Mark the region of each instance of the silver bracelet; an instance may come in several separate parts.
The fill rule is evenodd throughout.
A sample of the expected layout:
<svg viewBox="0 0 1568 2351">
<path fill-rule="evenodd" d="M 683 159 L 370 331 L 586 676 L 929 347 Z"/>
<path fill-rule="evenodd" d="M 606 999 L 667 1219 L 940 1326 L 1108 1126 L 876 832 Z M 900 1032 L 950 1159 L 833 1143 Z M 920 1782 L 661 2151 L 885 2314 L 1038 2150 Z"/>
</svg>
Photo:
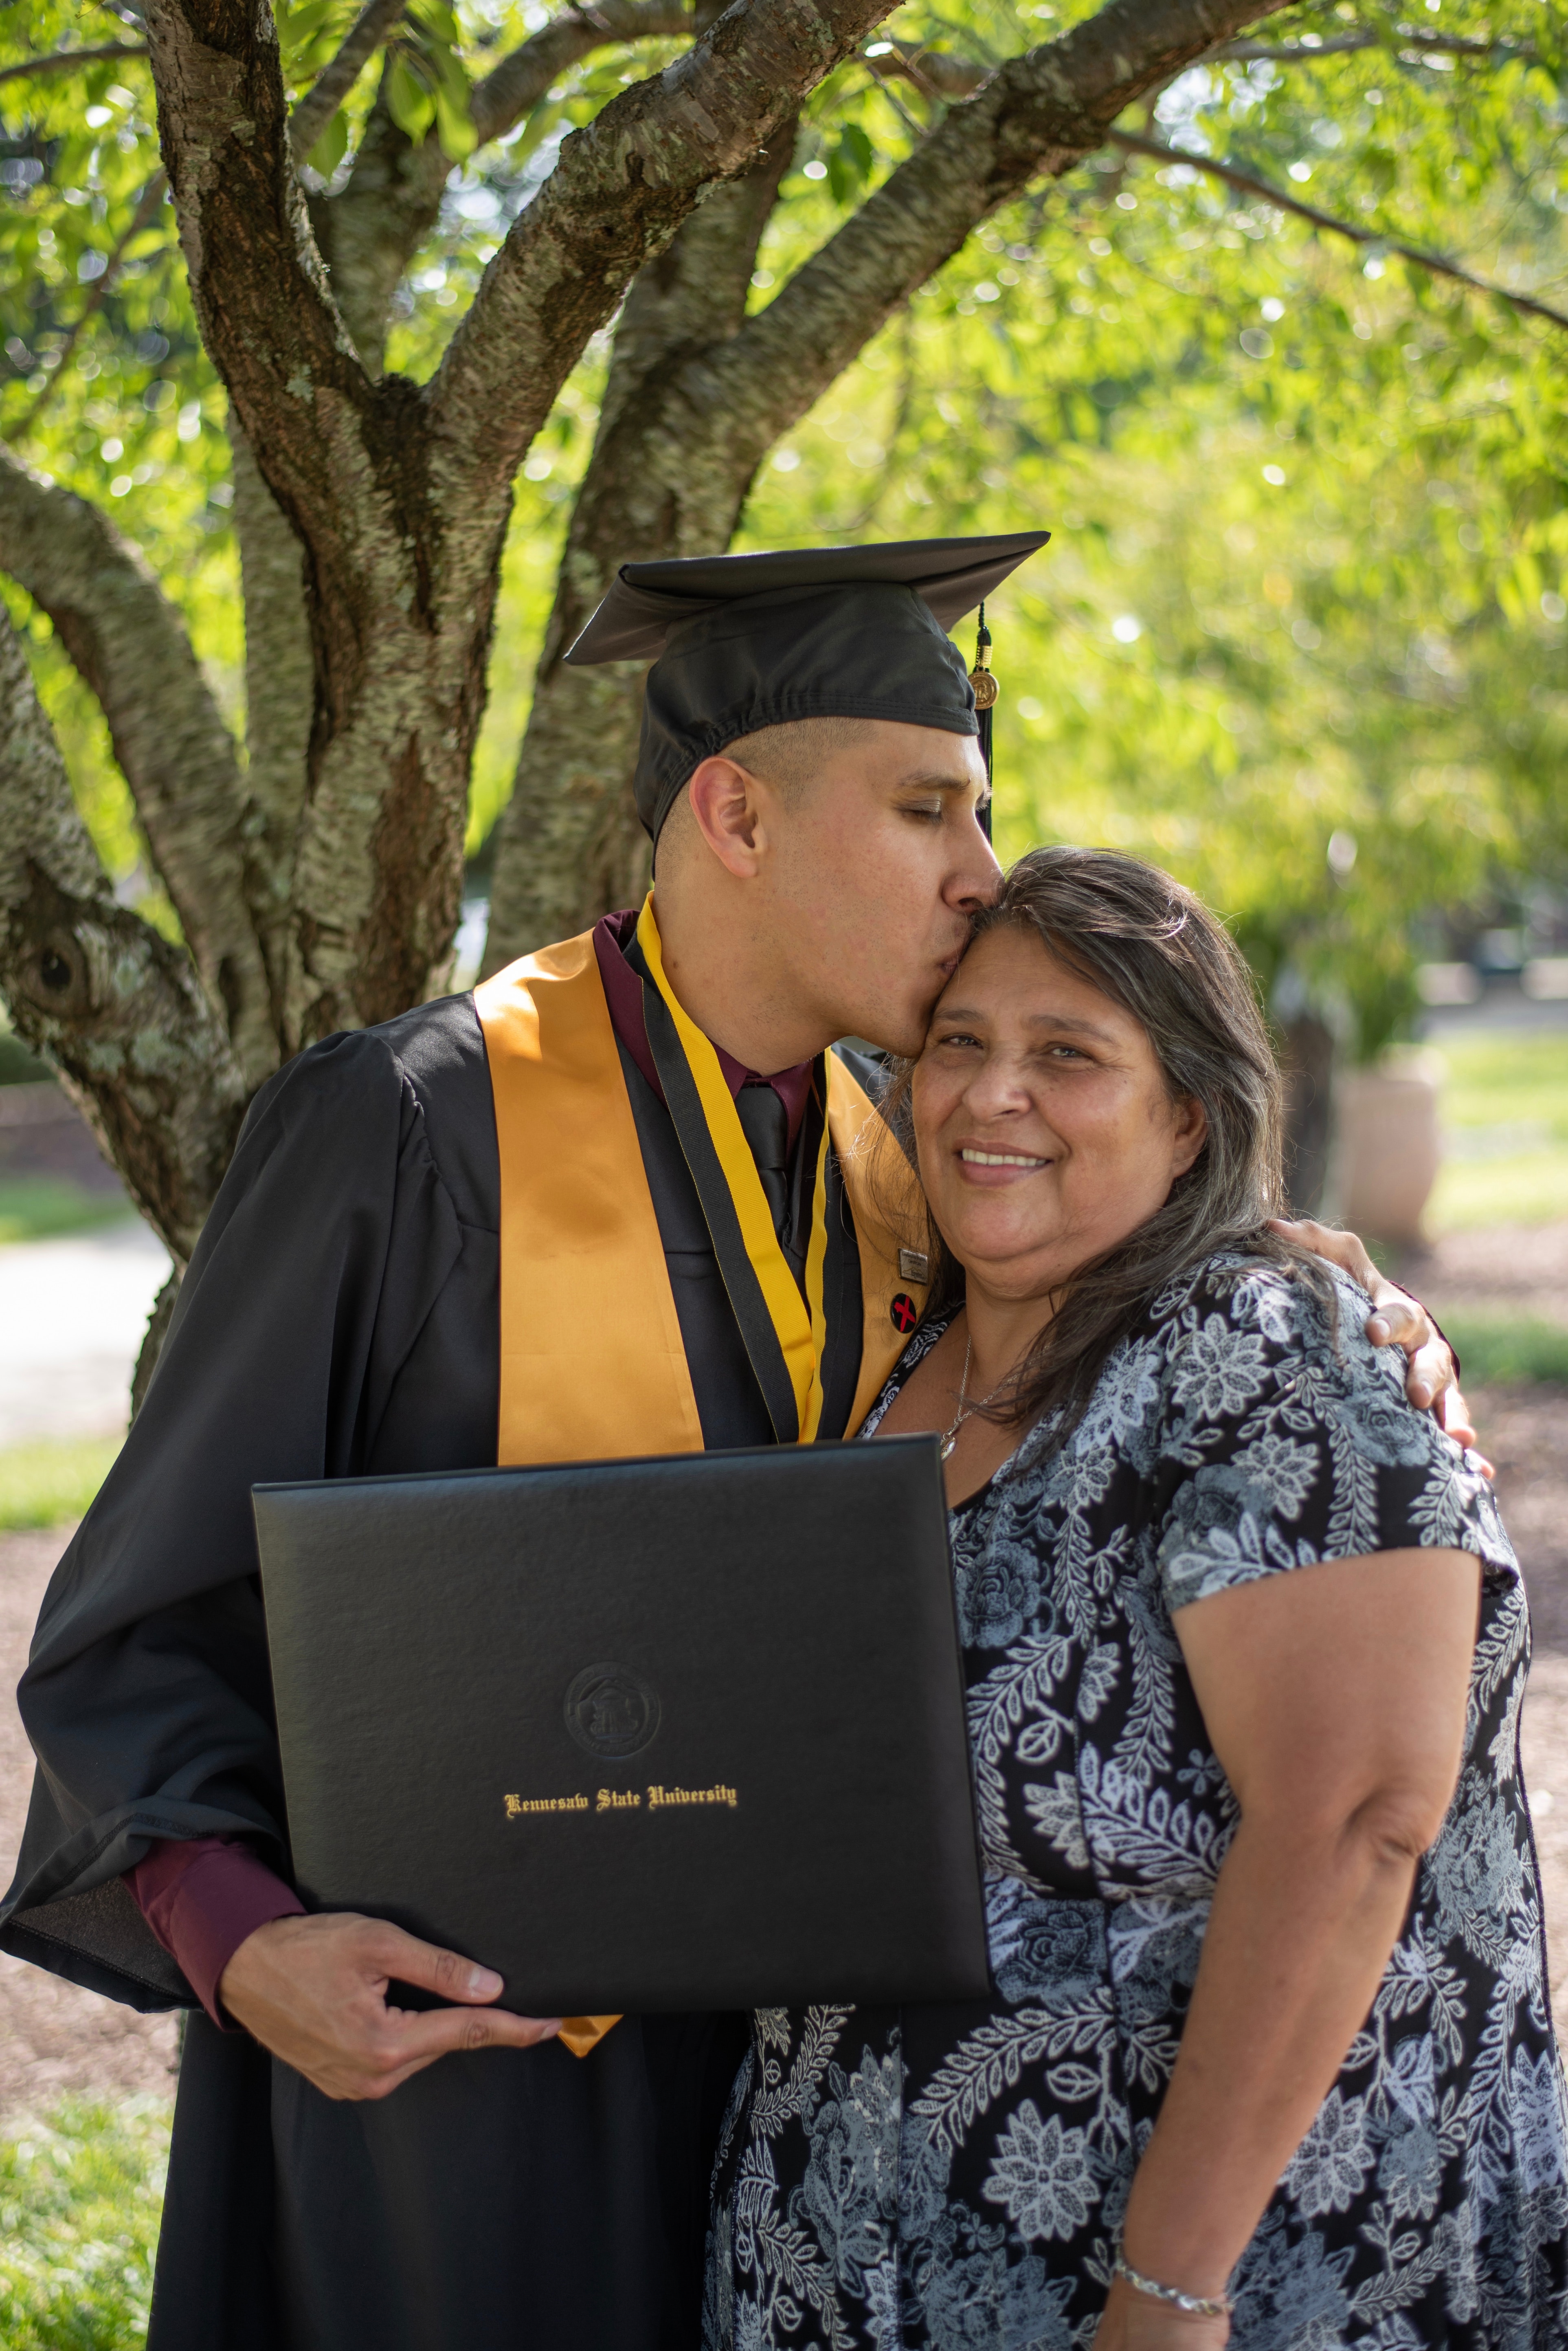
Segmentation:
<svg viewBox="0 0 1568 2351">
<path fill-rule="evenodd" d="M 1231 2317 L 1233 2306 L 1228 2296 L 1206 2297 L 1191 2295 L 1147 2277 L 1131 2267 L 1122 2254 L 1117 2255 L 1113 2274 L 1140 2294 L 1164 2303 L 1188 2314 L 1210 2318 Z"/>
</svg>

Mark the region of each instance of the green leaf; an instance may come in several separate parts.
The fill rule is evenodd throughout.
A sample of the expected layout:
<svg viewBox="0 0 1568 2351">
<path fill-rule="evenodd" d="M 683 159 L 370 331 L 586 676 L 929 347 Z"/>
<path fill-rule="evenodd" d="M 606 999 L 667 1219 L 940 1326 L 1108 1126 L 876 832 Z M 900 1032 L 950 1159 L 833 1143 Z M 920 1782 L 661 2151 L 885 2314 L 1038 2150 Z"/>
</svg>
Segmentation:
<svg viewBox="0 0 1568 2351">
<path fill-rule="evenodd" d="M 337 0 L 303 0 L 300 7 L 278 11 L 277 25 L 280 40 L 286 47 L 296 47 L 313 37 L 336 12 Z"/>
<path fill-rule="evenodd" d="M 472 152 L 477 141 L 465 95 L 462 103 L 454 104 L 444 78 L 433 96 L 440 142 L 443 152 L 455 162 L 462 163 Z"/>
<path fill-rule="evenodd" d="M 427 52 L 427 62 L 433 68 L 439 87 L 445 94 L 451 106 L 467 114 L 471 86 L 467 73 L 461 60 L 450 47 L 437 46 Z"/>
<path fill-rule="evenodd" d="M 559 100 L 547 97 L 539 102 L 528 115 L 524 128 L 507 151 L 514 170 L 524 162 L 563 119 L 566 110 Z"/>
<path fill-rule="evenodd" d="M 387 102 L 393 120 L 415 145 L 420 145 L 437 115 L 433 96 L 402 49 L 393 58 L 387 84 Z"/>
<path fill-rule="evenodd" d="M 305 0 L 305 5 L 278 19 L 279 38 L 286 68 L 292 67 L 337 11 L 337 0 Z"/>
<path fill-rule="evenodd" d="M 1361 161 L 1362 174 L 1376 195 L 1381 198 L 1391 193 L 1398 180 L 1398 160 L 1387 147 L 1370 145 L 1362 151 Z"/>
<path fill-rule="evenodd" d="M 857 158 L 862 179 L 868 179 L 875 165 L 875 152 L 871 140 L 863 128 L 858 123 L 849 123 L 845 126 L 841 135 L 841 145 Z"/>
<path fill-rule="evenodd" d="M 306 160 L 310 168 L 325 178 L 330 178 L 342 160 L 348 147 L 348 127 L 346 112 L 340 108 L 335 114 Z"/>
<path fill-rule="evenodd" d="M 408 14 L 415 26 L 431 36 L 435 43 L 450 47 L 455 47 L 461 39 L 460 29 L 453 11 L 441 0 L 413 0 Z"/>
<path fill-rule="evenodd" d="M 827 157 L 829 188 L 836 204 L 847 205 L 868 179 L 875 164 L 875 152 L 869 137 L 857 123 L 845 124 L 836 145 Z"/>
</svg>

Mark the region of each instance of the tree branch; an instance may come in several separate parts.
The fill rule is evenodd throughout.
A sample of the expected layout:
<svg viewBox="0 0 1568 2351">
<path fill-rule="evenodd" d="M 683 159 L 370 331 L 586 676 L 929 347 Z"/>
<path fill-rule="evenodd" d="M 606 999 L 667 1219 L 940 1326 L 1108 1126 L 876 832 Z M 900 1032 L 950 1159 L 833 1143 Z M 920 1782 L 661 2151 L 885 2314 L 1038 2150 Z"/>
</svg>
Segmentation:
<svg viewBox="0 0 1568 2351">
<path fill-rule="evenodd" d="M 559 77 L 597 47 L 653 37 L 678 37 L 693 30 L 691 11 L 679 0 L 594 0 L 594 5 L 571 8 L 514 49 L 475 85 L 470 107 L 480 145 L 505 135 L 545 95 Z"/>
<path fill-rule="evenodd" d="M 894 42 L 888 54 L 873 57 L 861 52 L 863 61 L 878 79 L 906 79 L 926 97 L 951 101 L 972 96 L 994 68 L 955 53 L 932 51 L 915 42 Z"/>
<path fill-rule="evenodd" d="M 1223 60 L 1303 63 L 1331 55 L 1353 53 L 1380 47 L 1399 55 L 1406 51 L 1542 65 L 1543 61 L 1535 50 L 1506 39 L 1491 40 L 1467 38 L 1406 27 L 1396 32 L 1359 31 L 1285 44 L 1237 41 L 1225 44 L 1212 54 Z"/>
<path fill-rule="evenodd" d="M 342 473 L 348 452 L 334 450 L 337 424 L 371 411 L 374 397 L 333 305 L 291 157 L 275 30 L 270 7 L 233 7 L 224 0 L 150 0 L 147 20 L 159 107 L 160 132 L 194 308 L 209 354 L 223 378 L 242 424 L 273 487 L 296 517 L 311 510 L 341 526 L 347 494 Z"/>
<path fill-rule="evenodd" d="M 1208 53 L 1215 61 L 1304 63 L 1326 57 L 1381 47 L 1403 56 L 1406 52 L 1447 55 L 1541 65 L 1543 61 L 1536 51 L 1507 40 L 1493 41 L 1441 36 L 1409 26 L 1392 36 L 1372 31 L 1357 31 L 1282 45 L 1244 40 L 1226 41 Z M 905 79 L 928 96 L 952 100 L 973 95 L 993 68 L 952 52 L 930 51 L 913 42 L 894 42 L 890 53 L 863 59 L 879 80 Z"/>
<path fill-rule="evenodd" d="M 1223 26 L 1202 0 L 1117 0 L 1060 39 L 990 74 L 968 60 L 942 59 L 942 94 L 975 88 L 763 312 L 683 355 L 674 349 L 640 374 L 638 399 L 604 424 L 579 497 L 514 794 L 498 842 L 486 962 L 490 967 L 589 916 L 629 866 L 624 792 L 636 732 L 639 676 L 563 671 L 557 657 L 612 569 L 611 550 L 630 556 L 704 552 L 728 543 L 761 454 L 816 400 L 897 307 L 961 245 L 975 225 L 1042 170 L 1056 176 L 1104 144 L 1106 125 L 1130 100 L 1210 49 Z M 922 86 L 930 59 L 901 47 L 872 60 Z M 1231 25 L 1256 17 L 1256 0 L 1236 0 Z M 617 369 L 631 306 L 617 336 Z"/>
<path fill-rule="evenodd" d="M 359 353 L 372 373 L 379 373 L 391 294 L 436 221 L 452 164 L 431 135 L 416 147 L 393 120 L 382 92 L 369 116 L 346 185 L 319 207 L 318 224 L 338 306 Z M 691 30 L 691 17 L 680 0 L 603 0 L 603 5 L 569 9 L 523 42 L 474 86 L 470 110 L 481 146 L 504 136 L 547 94 L 553 86 L 597 47 L 656 37 L 676 37 Z"/>
<path fill-rule="evenodd" d="M 104 46 L 54 51 L 0 69 L 0 83 L 66 70 L 90 63 L 133 57 L 144 57 L 148 53 L 144 43 L 117 43 Z"/>
<path fill-rule="evenodd" d="M 639 664 L 570 669 L 560 661 L 621 562 L 701 552 L 726 544 L 736 525 L 743 486 L 670 432 L 663 390 L 670 375 L 742 328 L 759 243 L 795 146 L 794 123 L 784 126 L 748 173 L 714 190 L 634 283 L 618 319 L 592 455 L 575 506 L 512 794 L 496 841 L 485 969 L 583 926 L 608 904 L 634 904 L 648 884 L 648 844 L 624 791 L 635 758 L 642 697 Z"/>
<path fill-rule="evenodd" d="M 153 863 L 170 893 L 212 1003 L 225 1013 L 237 1064 L 253 1086 L 277 1066 L 278 1051 L 265 969 L 244 885 L 244 792 L 235 750 L 192 651 L 181 617 L 141 559 L 94 507 L 6 456 L 0 456 L 0 536 L 5 568 L 48 615 L 69 657 L 103 709 L 119 764 L 132 792 Z"/>
<path fill-rule="evenodd" d="M 296 164 L 305 161 L 353 88 L 364 66 L 387 39 L 403 16 L 408 0 L 368 0 L 339 48 L 310 89 L 295 105 L 289 121 L 290 148 Z"/>
<path fill-rule="evenodd" d="M 579 495 L 514 792 L 497 840 L 487 969 L 593 917 L 610 895 L 626 891 L 639 839 L 627 804 L 640 695 L 640 674 L 632 664 L 604 671 L 568 671 L 558 658 L 621 557 L 711 552 L 729 543 L 759 457 L 817 398 L 901 302 L 961 245 L 974 225 L 1041 171 L 1058 175 L 1104 144 L 1106 125 L 1131 99 L 1210 49 L 1218 37 L 1260 14 L 1257 0 L 1234 0 L 1229 25 L 1208 0 L 1114 0 L 1096 19 L 990 75 L 964 61 L 944 60 L 950 88 L 960 72 L 981 83 L 978 95 L 957 106 L 764 311 L 684 354 L 673 347 L 639 375 L 636 398 L 606 416 Z M 930 62 L 897 50 L 898 68 L 911 80 Z M 616 340 L 615 382 L 634 305 L 629 299 Z"/>
<path fill-rule="evenodd" d="M 234 498 L 233 517 L 241 565 L 246 689 L 247 892 L 270 980 L 275 1022 L 281 1032 L 291 977 L 290 903 L 300 827 L 307 798 L 309 742 L 315 695 L 314 657 L 306 608 L 304 549 L 265 481 L 237 422 L 230 418 L 229 436 Z"/>
<path fill-rule="evenodd" d="M 607 106 L 592 124 L 566 141 L 556 172 L 514 225 L 456 333 L 429 394 L 433 460 L 444 485 L 463 486 L 453 519 L 472 498 L 491 504 L 544 421 L 566 371 L 561 356 L 577 352 L 611 313 L 635 270 L 664 246 L 710 183 L 735 175 L 832 68 L 848 56 L 886 8 L 886 0 L 738 0 L 680 60 Z"/>
<path fill-rule="evenodd" d="M 1241 193 L 1263 199 L 1280 210 L 1294 214 L 1321 230 L 1361 246 L 1394 253 L 1417 266 L 1506 304 L 1524 314 L 1541 318 L 1556 326 L 1568 328 L 1568 316 L 1529 296 L 1520 294 L 1480 277 L 1446 257 L 1332 216 L 1269 183 L 1211 157 L 1113 130 L 1108 135 L 1110 143 L 1127 151 L 1184 166 L 1219 179 Z"/>
<path fill-rule="evenodd" d="M 115 900 L 72 799 L 58 746 L 36 695 L 24 648 L 6 617 L 0 612 L 0 987 L 19 1035 L 51 1060 L 144 1213 L 181 1263 L 188 1259 L 228 1160 L 247 1092 L 222 1025 L 185 956 Z"/>
<path fill-rule="evenodd" d="M 670 392 L 693 420 L 687 429 L 723 444 L 737 475 L 746 485 L 764 451 L 805 413 L 894 312 L 957 251 L 975 226 L 1036 177 L 1059 178 L 1105 144 L 1110 124 L 1129 103 L 1210 52 L 1231 26 L 1257 18 L 1260 0 L 1108 0 L 1108 5 L 1059 37 L 996 69 L 944 119 L 834 236 L 701 371 L 687 370 Z"/>
<path fill-rule="evenodd" d="M 108 257 L 105 269 L 92 286 L 80 314 L 58 350 L 56 365 L 34 402 L 6 437 L 16 443 L 30 432 L 57 391 L 81 335 L 111 290 L 132 240 L 153 221 L 168 183 L 161 170 L 155 172 L 141 193 L 130 222 Z"/>
</svg>

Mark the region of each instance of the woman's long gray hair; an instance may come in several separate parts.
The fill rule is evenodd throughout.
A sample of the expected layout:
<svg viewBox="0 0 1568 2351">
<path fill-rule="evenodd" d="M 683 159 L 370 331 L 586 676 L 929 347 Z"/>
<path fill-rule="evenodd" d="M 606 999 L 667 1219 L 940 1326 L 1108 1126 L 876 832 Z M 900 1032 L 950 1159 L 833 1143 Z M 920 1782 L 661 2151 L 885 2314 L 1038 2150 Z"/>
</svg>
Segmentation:
<svg viewBox="0 0 1568 2351">
<path fill-rule="evenodd" d="M 1012 868 L 997 903 L 975 917 L 970 944 L 1002 927 L 1033 932 L 1053 956 L 1087 978 L 1144 1027 L 1171 1098 L 1196 1097 L 1207 1117 L 1207 1137 L 1192 1167 L 1174 1183 L 1163 1206 L 1131 1235 L 1073 1274 L 1057 1295 L 1054 1314 L 985 1416 L 1017 1426 L 1054 1415 L 1058 1443 L 1077 1425 L 1113 1348 L 1135 1330 L 1161 1290 L 1220 1250 L 1234 1250 L 1305 1283 L 1334 1319 L 1334 1289 L 1322 1262 L 1268 1229 L 1266 1219 L 1288 1213 L 1282 1180 L 1282 1085 L 1251 974 L 1228 931 L 1196 896 L 1158 868 L 1113 852 L 1061 847 L 1031 852 Z M 912 1095 L 915 1062 L 897 1064 L 882 1112 L 909 1156 L 914 1157 Z M 932 1263 L 931 1311 L 962 1301 L 964 1276 L 931 1222 L 927 1242 Z"/>
</svg>

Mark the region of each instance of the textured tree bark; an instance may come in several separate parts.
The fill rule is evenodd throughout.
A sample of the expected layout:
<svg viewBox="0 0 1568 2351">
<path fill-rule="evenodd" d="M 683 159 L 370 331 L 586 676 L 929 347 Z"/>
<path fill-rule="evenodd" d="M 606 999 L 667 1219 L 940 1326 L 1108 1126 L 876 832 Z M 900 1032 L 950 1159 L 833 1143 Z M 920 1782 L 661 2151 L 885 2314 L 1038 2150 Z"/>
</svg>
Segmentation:
<svg viewBox="0 0 1568 2351">
<path fill-rule="evenodd" d="M 623 815 L 640 726 L 643 667 L 632 663 L 574 670 L 562 658 L 623 562 L 711 550 L 732 536 L 750 476 L 737 483 L 729 465 L 709 466 L 701 440 L 664 392 L 687 366 L 703 367 L 716 340 L 740 330 L 758 246 L 794 145 L 794 122 L 780 130 L 745 176 L 713 193 L 659 258 L 644 266 L 619 317 L 595 444 L 573 515 L 512 797 L 501 820 L 485 958 L 488 972 L 542 944 L 581 929 L 608 905 L 636 904 L 647 887 L 650 851 L 639 823 Z"/>
<path fill-rule="evenodd" d="M 385 101 L 385 77 L 346 183 L 337 195 L 312 208 L 340 314 L 369 372 L 381 374 L 390 300 L 411 259 L 436 222 L 451 164 L 432 135 L 417 147 L 396 124 Z M 588 11 L 569 10 L 521 44 L 473 87 L 471 115 L 480 145 L 504 136 L 576 63 L 607 43 L 689 32 L 692 19 L 678 0 L 608 0 Z"/>
<path fill-rule="evenodd" d="M 249 1089 L 219 1013 L 204 993 L 189 956 L 116 902 L 74 804 L 57 742 L 35 694 L 24 648 L 7 620 L 0 614 L 0 985 L 19 1035 L 51 1060 L 144 1214 L 180 1263 L 187 1260 L 229 1158 Z"/>
<path fill-rule="evenodd" d="M 644 871 L 642 835 L 630 796 L 641 680 L 631 665 L 581 673 L 563 668 L 560 658 L 619 561 L 722 550 L 732 535 L 757 465 L 914 291 L 956 252 L 978 224 L 1036 177 L 1058 178 L 1103 144 L 1109 125 L 1126 106 L 1272 8 L 1259 0 L 1112 0 L 1099 14 L 995 72 L 946 117 L 764 309 L 637 372 L 628 360 L 623 406 L 602 425 L 573 519 L 515 788 L 498 836 L 485 968 L 492 969 L 548 939 L 574 933 L 625 895 Z M 630 301 L 617 340 L 633 327 Z"/>
<path fill-rule="evenodd" d="M 232 422 L 229 432 L 234 523 L 241 560 L 244 631 L 248 811 L 245 822 L 247 883 L 253 914 L 266 965 L 275 1034 L 280 1034 L 290 980 L 291 905 L 296 856 L 307 786 L 307 759 L 315 693 L 314 658 L 306 604 L 304 554 L 299 539 L 260 475 L 242 430 Z"/>
<path fill-rule="evenodd" d="M 0 451 L 0 560 L 49 617 L 70 657 L 103 708 L 118 760 L 132 793 L 154 864 L 169 893 L 213 1005 L 223 1008 L 238 1063 L 255 1084 L 277 1064 L 266 975 L 244 888 L 244 785 L 234 746 L 192 653 L 182 619 L 139 554 L 94 507 Z"/>
<path fill-rule="evenodd" d="M 148 18 L 163 148 L 198 320 L 259 468 L 303 541 L 317 687 L 282 1022 L 286 1051 L 332 1029 L 380 1019 L 429 993 L 443 970 L 460 905 L 463 813 L 513 475 L 571 366 L 645 258 L 666 244 L 709 183 L 743 168 L 759 142 L 873 23 L 883 0 L 742 0 L 678 65 L 615 100 L 565 145 L 557 170 L 510 232 L 430 387 L 368 377 L 333 303 L 289 157 L 278 56 L 270 16 L 220 0 L 151 0 Z"/>
</svg>

